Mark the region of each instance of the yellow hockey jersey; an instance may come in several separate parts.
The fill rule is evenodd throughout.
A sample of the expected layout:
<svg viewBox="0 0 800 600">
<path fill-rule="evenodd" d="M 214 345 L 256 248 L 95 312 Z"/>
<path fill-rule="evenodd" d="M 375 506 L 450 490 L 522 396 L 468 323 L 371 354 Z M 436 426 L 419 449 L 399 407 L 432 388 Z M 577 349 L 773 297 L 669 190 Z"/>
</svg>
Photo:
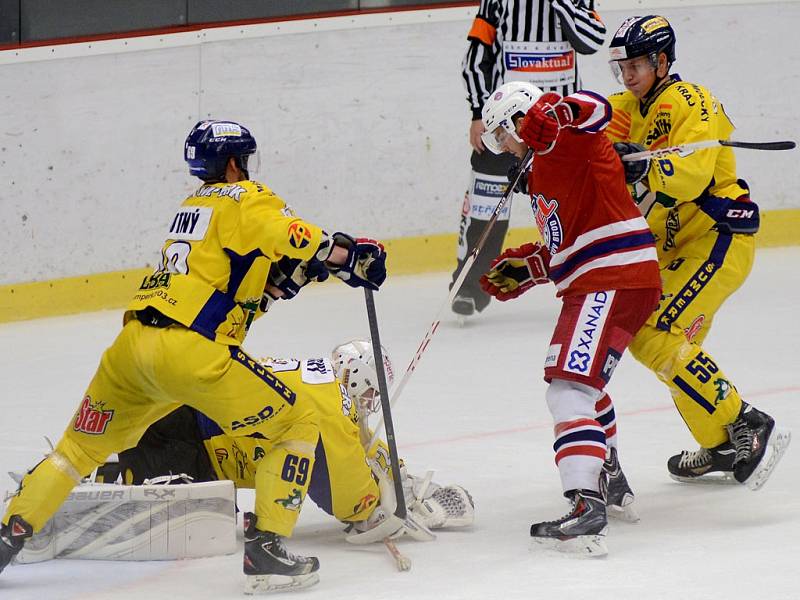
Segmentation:
<svg viewBox="0 0 800 600">
<path fill-rule="evenodd" d="M 240 345 L 252 321 L 264 313 L 260 306 L 271 264 L 285 255 L 307 261 L 315 255 L 325 235 L 320 228 L 296 217 L 280 197 L 263 184 L 251 180 L 229 184 L 224 183 L 204 184 L 183 202 L 172 219 L 161 253 L 161 263 L 152 275 L 145 277 L 126 310 L 125 323 L 133 317 L 133 312 L 152 307 L 164 315 L 216 342 L 231 345 Z"/>
<path fill-rule="evenodd" d="M 719 146 L 697 151 L 683 158 L 675 154 L 653 160 L 646 181 L 649 194 L 634 195 L 656 238 L 660 259 L 674 249 L 700 237 L 717 224 L 717 220 L 701 207 L 707 197 L 735 199 L 748 195 L 746 184 L 737 179 L 733 149 Z M 653 149 L 705 140 L 728 139 L 734 127 L 718 100 L 704 87 L 680 80 L 679 76 L 673 75 L 646 103 L 642 103 L 628 90 L 608 97 L 613 109 L 612 121 L 605 131 L 612 142 L 624 141 L 639 143 L 649 149 Z"/>
</svg>

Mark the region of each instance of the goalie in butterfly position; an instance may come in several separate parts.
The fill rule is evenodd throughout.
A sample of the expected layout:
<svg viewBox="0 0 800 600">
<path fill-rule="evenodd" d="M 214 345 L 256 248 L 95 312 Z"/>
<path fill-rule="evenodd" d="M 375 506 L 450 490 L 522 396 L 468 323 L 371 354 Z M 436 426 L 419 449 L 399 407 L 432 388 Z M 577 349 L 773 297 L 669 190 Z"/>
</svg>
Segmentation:
<svg viewBox="0 0 800 600">
<path fill-rule="evenodd" d="M 370 535 L 393 510 L 394 495 L 387 447 L 379 440 L 367 452 L 363 446 L 372 436 L 366 424 L 370 414 L 381 408 L 371 342 L 364 340 L 354 340 L 334 348 L 331 359 L 264 359 L 258 362 L 267 370 L 280 374 L 287 384 L 306 382 L 315 390 L 311 396 L 321 427 L 307 494 L 321 509 L 348 525 L 348 540 L 358 543 L 359 536 Z M 191 407 L 183 406 L 150 426 L 136 446 L 118 454 L 118 458 L 99 467 L 90 482 L 78 488 L 77 498 L 96 497 L 101 489 L 107 497 L 116 487 L 96 483 L 148 484 L 153 480 L 194 485 L 204 481 L 231 480 L 237 488 L 254 488 L 259 464 L 270 453 L 273 443 L 261 437 L 233 437 L 223 432 L 217 423 Z M 128 549 L 120 551 L 120 524 L 140 520 L 141 506 L 120 502 L 109 515 L 107 504 L 89 505 L 76 501 L 74 506 L 65 507 L 63 533 L 55 523 L 32 538 L 31 545 L 35 550 L 20 555 L 20 562 L 31 562 L 52 556 L 54 547 L 58 549 L 56 557 L 107 558 L 132 555 Z M 409 475 L 403 465 L 400 469 L 408 515 L 401 528 L 383 532 L 379 538 L 407 534 L 418 540 L 434 539 L 429 529 L 470 526 L 474 519 L 473 501 L 461 486 L 441 486 L 431 481 L 431 471 L 421 478 Z M 384 364 L 388 380 L 392 379 L 392 365 L 384 350 Z M 78 547 L 71 544 L 78 534 L 74 529 L 77 522 L 82 523 Z M 110 537 L 117 547 L 102 543 L 112 530 L 118 533 Z M 209 555 L 214 540 L 207 541 Z M 93 548 L 89 553 L 84 547 L 88 544 Z"/>
<path fill-rule="evenodd" d="M 653 236 L 626 188 L 623 167 L 617 154 L 603 132 L 612 113 L 606 100 L 590 92 L 579 92 L 563 98 L 555 93 L 545 93 L 528 83 L 508 83 L 496 89 L 483 108 L 484 144 L 494 152 L 510 151 L 522 159 L 530 148 L 535 153 L 530 171 L 522 175 L 543 242 L 505 250 L 481 279 L 483 290 L 502 301 L 515 298 L 535 285 L 552 281 L 563 304 L 545 361 L 546 401 L 555 423 L 555 458 L 565 496 L 572 501 L 572 511 L 560 520 L 532 524 L 530 533 L 535 541 L 555 544 L 560 550 L 606 555 L 607 505 L 623 510 L 633 496 L 620 468 L 616 452 L 616 427 L 609 427 L 611 399 L 603 390 L 634 334 L 654 310 L 662 293 Z"/>
</svg>

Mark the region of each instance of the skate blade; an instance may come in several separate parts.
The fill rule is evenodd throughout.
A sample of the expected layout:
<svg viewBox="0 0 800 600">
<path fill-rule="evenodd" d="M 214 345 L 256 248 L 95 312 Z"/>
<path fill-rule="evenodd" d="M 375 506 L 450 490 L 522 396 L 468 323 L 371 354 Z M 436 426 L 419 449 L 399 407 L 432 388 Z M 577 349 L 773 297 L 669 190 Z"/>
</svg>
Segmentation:
<svg viewBox="0 0 800 600">
<path fill-rule="evenodd" d="M 767 442 L 769 455 L 764 457 L 748 479 L 743 482 L 751 491 L 756 491 L 762 488 L 769 478 L 788 447 L 791 440 L 791 433 L 789 430 L 774 428 Z"/>
<path fill-rule="evenodd" d="M 739 483 L 734 477 L 733 472 L 714 472 L 710 474 L 693 477 L 684 477 L 670 473 L 669 476 L 674 480 L 681 483 L 721 485 L 738 485 Z"/>
<path fill-rule="evenodd" d="M 584 535 L 560 538 L 544 537 L 532 536 L 532 547 L 541 547 L 553 549 L 559 552 L 576 556 L 597 557 L 602 557 L 608 555 L 608 550 L 605 541 L 605 527 L 602 533 L 593 535 Z"/>
<path fill-rule="evenodd" d="M 468 317 L 464 315 L 460 314 L 456 314 L 456 320 L 457 324 L 459 327 L 463 327 L 466 325 L 467 319 Z"/>
<path fill-rule="evenodd" d="M 256 595 L 287 591 L 293 591 L 311 587 L 319 582 L 319 576 L 317 572 L 307 573 L 309 574 L 291 576 L 283 575 L 250 575 L 246 576 L 244 593 L 247 595 Z"/>
<path fill-rule="evenodd" d="M 640 517 L 631 502 L 626 505 L 621 506 L 617 505 L 607 505 L 606 509 L 608 517 L 621 521 L 631 523 L 635 523 L 639 521 Z"/>
</svg>

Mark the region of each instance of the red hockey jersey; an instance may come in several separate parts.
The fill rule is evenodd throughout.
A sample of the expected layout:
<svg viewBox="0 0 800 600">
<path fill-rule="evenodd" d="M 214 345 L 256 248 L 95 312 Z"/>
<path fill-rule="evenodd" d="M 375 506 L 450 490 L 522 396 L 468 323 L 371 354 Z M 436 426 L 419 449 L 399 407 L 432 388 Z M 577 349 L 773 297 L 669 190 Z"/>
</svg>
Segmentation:
<svg viewBox="0 0 800 600">
<path fill-rule="evenodd" d="M 573 107 L 574 120 L 571 126 L 562 127 L 552 151 L 535 156 L 528 182 L 537 227 L 552 255 L 549 274 L 556 286 L 558 296 L 583 294 L 603 290 L 660 288 L 661 284 L 653 235 L 626 187 L 623 166 L 611 143 L 602 131 L 611 119 L 611 107 L 605 99 L 591 92 L 580 91 L 561 100 Z"/>
</svg>

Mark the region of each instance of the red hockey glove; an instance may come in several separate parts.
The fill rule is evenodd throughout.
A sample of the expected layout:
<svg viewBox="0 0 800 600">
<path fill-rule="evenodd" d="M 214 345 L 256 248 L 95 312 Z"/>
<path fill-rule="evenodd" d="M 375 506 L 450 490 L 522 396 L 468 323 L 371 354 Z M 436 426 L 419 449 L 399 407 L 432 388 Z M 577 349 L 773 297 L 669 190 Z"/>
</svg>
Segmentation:
<svg viewBox="0 0 800 600">
<path fill-rule="evenodd" d="M 563 103 L 560 94 L 549 92 L 542 95 L 529 110 L 522 122 L 519 134 L 522 140 L 537 152 L 545 152 L 551 150 L 561 128 L 570 124 L 573 119 L 572 110 L 567 104 Z"/>
<path fill-rule="evenodd" d="M 520 138 L 531 148 L 536 152 L 548 151 L 554 144 L 559 132 L 559 124 L 555 117 L 548 111 L 538 108 L 534 105 L 527 113 L 522 121 L 519 133 Z"/>
<path fill-rule="evenodd" d="M 505 301 L 517 297 L 536 285 L 546 283 L 550 281 L 548 277 L 550 254 L 547 248 L 540 243 L 527 243 L 520 247 L 507 249 L 499 256 L 492 261 L 490 270 L 480 278 L 481 288 L 487 293 L 501 301 Z"/>
<path fill-rule="evenodd" d="M 565 103 L 560 95 L 554 92 L 547 92 L 539 98 L 532 108 L 540 108 L 546 112 L 550 112 L 554 116 L 558 123 L 560 128 L 570 125 L 574 119 L 573 111 L 571 107 Z"/>
</svg>

